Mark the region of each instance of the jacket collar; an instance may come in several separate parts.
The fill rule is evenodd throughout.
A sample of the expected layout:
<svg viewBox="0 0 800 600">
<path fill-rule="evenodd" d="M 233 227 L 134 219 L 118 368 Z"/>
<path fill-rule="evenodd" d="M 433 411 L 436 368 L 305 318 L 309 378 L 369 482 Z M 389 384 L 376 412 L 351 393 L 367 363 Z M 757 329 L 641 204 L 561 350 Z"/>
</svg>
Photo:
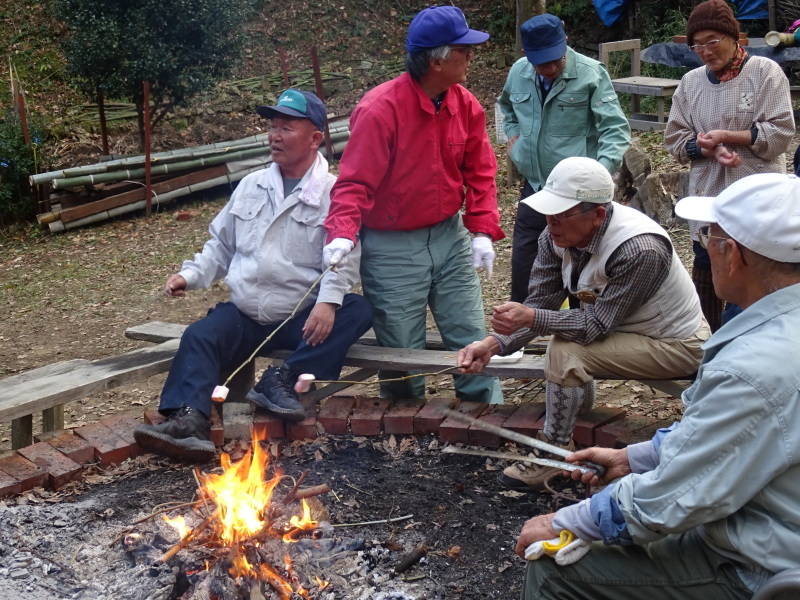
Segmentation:
<svg viewBox="0 0 800 600">
<path fill-rule="evenodd" d="M 566 55 L 566 64 L 561 74 L 553 82 L 553 90 L 561 80 L 575 79 L 577 76 L 577 72 L 576 68 L 577 62 L 576 52 L 567 46 Z M 539 81 L 538 77 L 532 64 L 528 60 L 519 76 L 530 79 L 538 85 Z"/>
<path fill-rule="evenodd" d="M 318 208 L 321 204 L 321 199 L 327 184 L 328 162 L 318 151 L 314 162 L 304 175 L 291 195 L 298 194 L 298 200 L 311 207 Z M 270 190 L 273 197 L 278 201 L 278 206 L 284 201 L 282 174 L 279 165 L 273 162 L 260 178 L 256 185 Z"/>
<path fill-rule="evenodd" d="M 431 99 L 427 96 L 419 83 L 415 80 L 406 72 L 400 76 L 411 89 L 413 94 L 415 94 L 420 107 L 423 111 L 432 115 L 436 115 L 436 109 Z M 459 84 L 454 84 L 445 92 L 440 111 L 446 110 L 452 115 L 458 114 L 458 105 L 454 98 L 453 88 Z"/>
<path fill-rule="evenodd" d="M 773 319 L 783 314 L 793 311 L 800 311 L 800 283 L 772 292 L 754 303 L 715 332 L 712 336 L 703 346 L 704 351 L 711 352 Z"/>
</svg>

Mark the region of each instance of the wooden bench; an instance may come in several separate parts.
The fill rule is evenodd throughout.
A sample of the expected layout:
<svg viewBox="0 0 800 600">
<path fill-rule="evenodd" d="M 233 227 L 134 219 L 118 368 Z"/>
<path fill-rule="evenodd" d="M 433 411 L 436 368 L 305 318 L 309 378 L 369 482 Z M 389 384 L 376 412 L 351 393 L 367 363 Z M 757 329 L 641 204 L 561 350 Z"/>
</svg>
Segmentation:
<svg viewBox="0 0 800 600">
<path fill-rule="evenodd" d="M 639 39 L 621 41 L 599 44 L 599 60 L 609 67 L 609 56 L 612 52 L 623 51 L 631 51 L 631 77 L 612 79 L 612 84 L 615 90 L 620 93 L 630 93 L 632 98 L 630 124 L 632 129 L 651 131 L 662 131 L 666 125 L 665 97 L 673 95 L 681 80 L 641 76 L 641 43 Z M 640 96 L 651 96 L 657 99 L 657 115 L 641 114 L 640 109 Z"/>
<path fill-rule="evenodd" d="M 131 382 L 168 371 L 186 325 L 158 322 L 150 322 L 125 331 L 128 338 L 158 343 L 153 347 L 139 349 L 111 358 L 94 361 L 76 359 L 50 365 L 0 380 L 0 422 L 12 421 L 12 449 L 19 449 L 33 442 L 33 413 L 43 411 L 43 432 L 64 428 L 63 404 Z M 425 349 L 386 348 L 377 346 L 374 334 L 368 332 L 348 352 L 344 365 L 357 369 L 346 376 L 348 381 L 363 381 L 383 370 L 407 371 L 413 373 L 435 372 L 454 366 L 453 352 L 446 350 L 437 332 L 427 332 Z M 500 362 L 488 365 L 482 374 L 487 376 L 540 379 L 544 377 L 544 359 L 542 355 L 526 354 L 516 362 Z M 241 400 L 254 383 L 256 365 L 252 363 L 231 382 L 229 401 Z M 640 380 L 645 384 L 675 397 L 686 388 L 682 382 L 670 380 Z M 339 382 L 326 385 L 310 393 L 310 397 L 318 400 L 350 387 L 351 383 Z M 290 351 L 271 352 L 267 357 L 280 361 L 289 356 Z M 545 352 L 546 341 L 531 345 L 534 351 Z M 609 374 L 608 379 L 620 379 Z"/>
</svg>

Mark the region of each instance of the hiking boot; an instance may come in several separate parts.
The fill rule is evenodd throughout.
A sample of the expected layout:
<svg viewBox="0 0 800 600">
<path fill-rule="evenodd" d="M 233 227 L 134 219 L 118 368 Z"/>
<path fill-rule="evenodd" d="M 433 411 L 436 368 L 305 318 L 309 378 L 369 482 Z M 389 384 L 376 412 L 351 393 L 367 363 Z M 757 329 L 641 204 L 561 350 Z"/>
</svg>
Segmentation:
<svg viewBox="0 0 800 600">
<path fill-rule="evenodd" d="M 184 406 L 169 414 L 163 422 L 157 425 L 149 425 L 145 424 L 137 426 L 134 431 L 134 436 L 137 443 L 146 450 L 161 455 L 196 462 L 207 462 L 213 459 L 217 453 L 210 435 L 210 420 L 195 408 Z"/>
<path fill-rule="evenodd" d="M 293 369 L 284 365 L 280 367 L 270 367 L 265 371 L 260 380 L 246 396 L 248 400 L 258 407 L 262 408 L 292 422 L 300 422 L 306 418 L 306 413 L 304 407 L 299 401 L 298 396 L 294 389 L 299 373 Z"/>
<path fill-rule="evenodd" d="M 562 470 L 555 467 L 548 467 L 532 463 L 520 462 L 507 467 L 496 479 L 503 486 L 519 492 L 527 492 L 540 491 L 544 486 L 544 481 L 553 474 Z M 534 448 L 530 455 L 540 458 L 555 458 L 562 461 L 561 457 L 553 457 L 548 453 Z M 536 438 L 547 443 L 551 443 L 544 433 L 539 431 Z M 574 441 L 570 440 L 569 444 L 562 447 L 570 451 L 575 451 Z"/>
</svg>

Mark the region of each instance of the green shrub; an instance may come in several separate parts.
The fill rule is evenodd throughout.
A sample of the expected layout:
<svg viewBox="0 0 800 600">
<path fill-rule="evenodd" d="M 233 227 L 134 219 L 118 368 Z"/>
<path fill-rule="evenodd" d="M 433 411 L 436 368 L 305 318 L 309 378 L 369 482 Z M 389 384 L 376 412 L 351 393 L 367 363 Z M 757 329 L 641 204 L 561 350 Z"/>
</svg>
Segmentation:
<svg viewBox="0 0 800 600">
<path fill-rule="evenodd" d="M 43 128 L 37 119 L 29 117 L 28 128 L 31 141 L 37 144 L 25 144 L 21 123 L 12 110 L 0 118 L 0 227 L 4 227 L 13 222 L 31 220 L 35 217 L 35 207 L 28 178 L 41 168 L 42 152 Z"/>
</svg>

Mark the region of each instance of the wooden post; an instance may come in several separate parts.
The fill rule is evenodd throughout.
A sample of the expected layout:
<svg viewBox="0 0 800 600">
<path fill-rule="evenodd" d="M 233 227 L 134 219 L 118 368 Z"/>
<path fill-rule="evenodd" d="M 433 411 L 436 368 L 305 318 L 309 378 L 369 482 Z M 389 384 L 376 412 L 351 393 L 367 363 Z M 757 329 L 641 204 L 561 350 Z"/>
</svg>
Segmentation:
<svg viewBox="0 0 800 600">
<path fill-rule="evenodd" d="M 11 431 L 11 447 L 13 451 L 30 445 L 33 443 L 32 428 L 32 415 L 26 415 L 12 420 Z"/>
<path fill-rule="evenodd" d="M 102 90 L 98 87 L 97 94 L 97 99 L 102 145 L 102 153 L 107 156 L 110 154 L 109 149 L 108 141 L 107 126 L 104 105 L 104 96 Z"/>
<path fill-rule="evenodd" d="M 146 215 L 148 218 L 151 214 L 151 198 L 152 192 L 151 183 L 150 136 L 150 110 L 149 106 L 150 90 L 150 86 L 149 81 L 143 81 L 144 99 L 144 121 L 145 167 L 145 203 Z"/>
<path fill-rule="evenodd" d="M 28 129 L 27 124 L 26 109 L 26 105 L 24 95 L 20 92 L 18 94 L 18 98 L 17 102 L 19 107 L 19 114 L 23 136 L 24 142 L 26 145 L 30 145 L 30 138 Z"/>
<path fill-rule="evenodd" d="M 546 12 L 546 0 L 515 0 L 516 10 L 516 39 L 515 47 L 517 55 L 520 55 L 522 51 L 522 43 L 520 29 L 523 23 L 532 17 Z M 507 185 L 512 186 L 519 179 L 520 175 L 510 156 L 507 155 L 506 159 L 507 171 Z"/>
<path fill-rule="evenodd" d="M 324 104 L 324 94 L 316 45 L 311 47 L 311 51 L 312 65 L 314 74 L 316 90 L 317 95 Z M 326 119 L 324 131 L 324 135 L 327 158 L 329 162 L 333 162 L 333 148 L 330 136 L 329 128 Z"/>
<path fill-rule="evenodd" d="M 768 0 L 768 11 L 769 31 L 777 31 L 776 6 L 776 0 Z"/>
</svg>

